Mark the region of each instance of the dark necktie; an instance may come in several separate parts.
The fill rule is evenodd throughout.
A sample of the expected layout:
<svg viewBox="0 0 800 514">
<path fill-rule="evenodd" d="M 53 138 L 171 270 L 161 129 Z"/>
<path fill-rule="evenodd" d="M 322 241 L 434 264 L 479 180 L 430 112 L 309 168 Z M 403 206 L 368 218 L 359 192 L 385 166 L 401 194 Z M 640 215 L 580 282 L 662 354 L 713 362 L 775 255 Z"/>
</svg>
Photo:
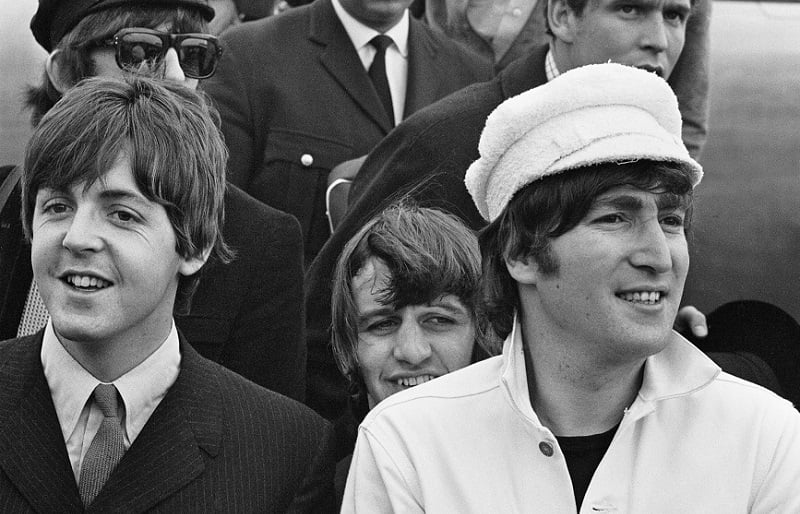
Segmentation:
<svg viewBox="0 0 800 514">
<path fill-rule="evenodd" d="M 393 43 L 392 39 L 388 36 L 380 34 L 371 39 L 369 43 L 377 50 L 373 61 L 369 69 L 368 74 L 387 113 L 392 126 L 395 125 L 393 104 L 386 71 L 385 53 L 387 48 Z"/>
<path fill-rule="evenodd" d="M 94 391 L 93 396 L 104 417 L 98 430 L 84 458 L 79 479 L 79 490 L 81 498 L 85 506 L 89 506 L 99 493 L 122 457 L 125 451 L 122 427 L 117 414 L 117 401 L 118 393 L 116 387 L 112 384 L 99 384 Z"/>
</svg>

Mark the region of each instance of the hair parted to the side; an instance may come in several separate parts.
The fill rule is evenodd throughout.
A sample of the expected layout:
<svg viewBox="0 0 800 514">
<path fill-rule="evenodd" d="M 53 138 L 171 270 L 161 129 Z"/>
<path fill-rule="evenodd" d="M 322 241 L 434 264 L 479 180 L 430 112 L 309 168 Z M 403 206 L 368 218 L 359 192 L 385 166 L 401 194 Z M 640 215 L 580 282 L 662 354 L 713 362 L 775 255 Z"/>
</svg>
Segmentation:
<svg viewBox="0 0 800 514">
<path fill-rule="evenodd" d="M 357 356 L 358 334 L 358 314 L 353 287 L 353 280 L 370 258 L 377 258 L 384 262 L 391 274 L 390 284 L 382 294 L 381 303 L 398 307 L 425 304 L 447 294 L 455 295 L 471 313 L 475 329 L 477 346 L 473 349 L 473 357 L 496 353 L 496 340 L 476 314 L 475 301 L 479 286 L 480 258 L 476 235 L 456 217 L 436 209 L 421 207 L 404 198 L 382 211 L 363 226 L 348 242 L 341 253 L 334 271 L 332 293 L 332 345 L 339 368 L 355 388 L 363 388 Z"/>
<path fill-rule="evenodd" d="M 111 7 L 88 15 L 84 18 L 57 43 L 56 48 L 62 72 L 67 74 L 66 81 L 73 85 L 86 78 L 96 75 L 91 53 L 99 44 L 112 37 L 122 28 L 139 27 L 155 29 L 161 26 L 169 26 L 174 33 L 206 32 L 207 24 L 199 10 L 183 7 L 173 7 L 162 5 L 147 5 L 139 6 L 124 5 L 116 7 Z M 57 102 L 61 95 L 51 82 L 45 70 L 40 85 L 28 87 L 26 97 L 26 107 L 31 110 L 31 119 L 34 126 L 38 124 L 43 115 Z"/>
<path fill-rule="evenodd" d="M 164 207 L 176 235 L 178 254 L 185 258 L 195 258 L 211 248 L 210 257 L 227 263 L 233 256 L 220 235 L 225 213 L 223 205 L 227 151 L 218 128 L 219 116 L 205 95 L 178 84 L 131 75 L 121 79 L 95 78 L 86 79 L 70 90 L 44 117 L 27 145 L 22 174 L 22 219 L 26 237 L 32 238 L 31 228 L 37 192 L 43 188 L 63 190 L 82 183 L 87 189 L 113 167 L 120 157 L 129 159 L 135 181 L 144 196 Z M 178 301 L 192 291 L 197 279 L 193 276 L 180 279 Z"/>
<path fill-rule="evenodd" d="M 674 195 L 688 208 L 685 221 L 687 231 L 690 225 L 693 191 L 690 170 L 682 164 L 641 160 L 627 163 L 604 163 L 552 175 L 527 185 L 518 191 L 500 215 L 479 233 L 482 262 L 481 299 L 478 303 L 482 317 L 486 318 L 498 336 L 504 338 L 512 331 L 514 314 L 520 305 L 517 284 L 508 272 L 506 260 L 531 257 L 544 273 L 558 273 L 558 263 L 551 250 L 551 240 L 573 229 L 586 215 L 597 197 L 615 187 L 629 185 L 645 191 Z"/>
</svg>

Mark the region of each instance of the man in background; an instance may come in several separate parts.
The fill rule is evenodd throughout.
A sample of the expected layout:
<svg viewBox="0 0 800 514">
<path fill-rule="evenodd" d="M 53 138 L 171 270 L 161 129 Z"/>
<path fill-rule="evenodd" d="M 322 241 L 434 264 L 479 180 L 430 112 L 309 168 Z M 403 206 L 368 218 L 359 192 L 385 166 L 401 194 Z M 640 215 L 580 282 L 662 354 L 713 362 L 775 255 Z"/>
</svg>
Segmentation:
<svg viewBox="0 0 800 514">
<path fill-rule="evenodd" d="M 491 77 L 491 64 L 408 15 L 409 0 L 322 0 L 268 18 L 230 28 L 221 38 L 227 52 L 216 75 L 203 85 L 220 110 L 226 143 L 230 147 L 229 180 L 262 202 L 296 216 L 302 225 L 306 262 L 310 262 L 330 235 L 325 198 L 330 170 L 339 163 L 365 155 L 402 120 L 423 107 L 471 83 Z"/>
</svg>

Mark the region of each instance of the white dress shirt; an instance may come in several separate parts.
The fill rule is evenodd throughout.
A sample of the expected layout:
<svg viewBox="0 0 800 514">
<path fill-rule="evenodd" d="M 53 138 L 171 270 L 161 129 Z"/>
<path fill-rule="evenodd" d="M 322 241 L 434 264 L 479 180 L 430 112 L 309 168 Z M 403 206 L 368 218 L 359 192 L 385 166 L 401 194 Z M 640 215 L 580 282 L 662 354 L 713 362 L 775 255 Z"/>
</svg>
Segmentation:
<svg viewBox="0 0 800 514">
<path fill-rule="evenodd" d="M 393 105 L 395 124 L 399 123 L 403 118 L 407 88 L 409 14 L 407 9 L 399 22 L 384 34 L 392 39 L 394 44 L 387 48 L 385 60 L 386 64 L 386 71 Z M 332 0 L 334 9 L 344 27 L 360 58 L 365 70 L 369 70 L 377 50 L 368 42 L 381 33 L 365 25 L 346 12 L 339 0 Z"/>
<path fill-rule="evenodd" d="M 44 332 L 41 356 L 45 377 L 49 387 L 76 481 L 78 482 L 83 459 L 103 419 L 103 415 L 98 406 L 90 400 L 94 389 L 100 382 L 77 362 L 61 344 L 54 332 L 52 322 L 48 322 Z M 130 447 L 179 374 L 181 357 L 177 332 L 173 321 L 170 333 L 160 347 L 138 365 L 113 382 L 120 394 L 122 402 L 119 406 L 119 415 L 123 425 L 125 449 Z"/>
</svg>

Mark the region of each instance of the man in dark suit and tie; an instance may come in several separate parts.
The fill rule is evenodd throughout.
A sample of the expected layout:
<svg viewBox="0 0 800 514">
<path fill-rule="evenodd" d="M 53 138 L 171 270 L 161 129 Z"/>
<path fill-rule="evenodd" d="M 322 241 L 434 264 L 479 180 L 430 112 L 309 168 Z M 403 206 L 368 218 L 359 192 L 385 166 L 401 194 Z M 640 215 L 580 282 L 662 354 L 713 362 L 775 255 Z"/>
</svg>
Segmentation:
<svg viewBox="0 0 800 514">
<path fill-rule="evenodd" d="M 5 512 L 220 512 L 319 512 L 329 508 L 333 467 L 330 426 L 305 406 L 261 387 L 198 355 L 177 332 L 172 313 L 176 303 L 186 301 L 196 274 L 209 259 L 225 262 L 232 256 L 221 236 L 226 151 L 207 100 L 182 85 L 124 74 L 121 79 L 90 78 L 68 91 L 41 121 L 29 143 L 22 173 L 22 215 L 26 236 L 30 239 L 33 273 L 52 320 L 36 335 L 0 342 L 0 511 Z"/>
<path fill-rule="evenodd" d="M 226 53 L 215 76 L 202 85 L 219 107 L 225 139 L 230 151 L 229 180 L 263 202 L 297 216 L 303 230 L 306 262 L 310 262 L 330 233 L 324 208 L 329 171 L 337 164 L 367 154 L 398 122 L 425 106 L 468 84 L 491 77 L 491 63 L 408 16 L 409 0 L 320 0 L 276 16 L 233 27 L 221 36 Z"/>
<path fill-rule="evenodd" d="M 304 333 L 302 236 L 298 222 L 290 215 L 260 203 L 236 187 L 229 186 L 225 196 L 226 216 L 222 230 L 226 240 L 236 253 L 236 258 L 228 264 L 212 263 L 202 269 L 202 277 L 189 305 L 176 314 L 177 327 L 200 354 L 233 370 L 258 384 L 300 401 L 304 400 L 306 350 Z M 29 91 L 28 104 L 35 120 L 41 118 L 59 97 L 86 76 L 122 74 L 121 66 L 135 69 L 135 64 L 116 59 L 116 46 L 108 45 L 120 31 L 133 29 L 158 30 L 164 36 L 207 32 L 207 22 L 214 14 L 205 0 L 41 0 L 31 25 L 34 37 L 49 54 L 42 83 Z M 4 203 L 0 184 L 0 340 L 34 333 L 44 326 L 48 315 L 43 308 L 40 322 L 35 317 L 38 294 L 33 290 L 29 248 L 23 237 L 19 213 L 19 191 L 13 192 Z M 198 82 L 198 70 L 191 71 L 184 59 L 163 59 L 163 78 L 194 88 Z M 14 167 L 0 167 L 1 185 Z M 218 55 L 208 52 L 208 64 L 217 62 Z M 203 74 L 214 73 L 211 65 Z M 12 176 L 10 182 L 15 185 L 19 180 Z M 181 54 L 187 57 L 195 55 L 187 51 Z"/>
</svg>

